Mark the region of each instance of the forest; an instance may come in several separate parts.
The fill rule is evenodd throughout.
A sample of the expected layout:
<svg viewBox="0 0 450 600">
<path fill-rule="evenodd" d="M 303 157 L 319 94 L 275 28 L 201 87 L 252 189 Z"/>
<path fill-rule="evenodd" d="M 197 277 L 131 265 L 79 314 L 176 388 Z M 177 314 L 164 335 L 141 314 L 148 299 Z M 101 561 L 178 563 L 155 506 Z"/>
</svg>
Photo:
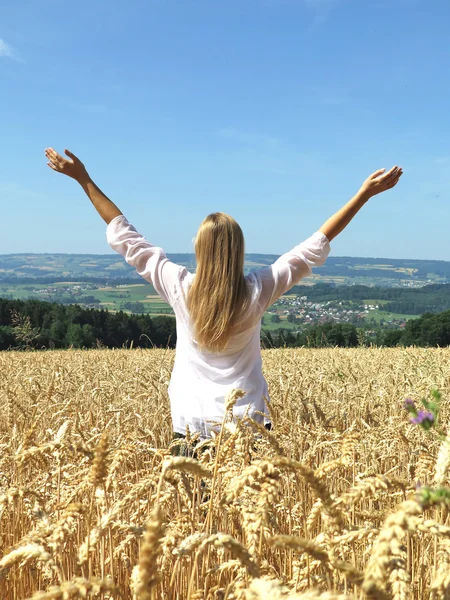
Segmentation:
<svg viewBox="0 0 450 600">
<path fill-rule="evenodd" d="M 264 331 L 262 337 L 263 347 L 311 347 L 316 348 L 337 346 L 342 347 L 373 346 L 393 347 L 398 346 L 445 347 L 450 345 L 450 310 L 438 314 L 426 313 L 416 319 L 409 320 L 403 329 L 368 329 L 357 327 L 349 323 L 341 323 L 327 322 L 323 324 L 306 327 L 300 332 L 296 334 L 289 330 L 281 329 L 274 332 Z"/>
<path fill-rule="evenodd" d="M 88 309 L 75 305 L 65 305 L 34 300 L 21 301 L 0 299 L 0 350 L 11 348 L 28 348 L 45 349 L 60 348 L 131 347 L 176 347 L 176 327 L 174 318 L 161 316 L 151 318 L 147 315 L 129 315 L 123 312 L 114 313 L 103 309 Z"/>
<path fill-rule="evenodd" d="M 21 301 L 0 299 L 0 350 L 32 348 L 36 349 L 117 347 L 176 347 L 176 325 L 174 317 L 139 315 L 129 315 L 123 312 L 112 312 L 102 309 L 86 309 L 76 305 L 64 305 L 34 300 Z M 295 332 L 281 328 L 271 332 L 262 330 L 261 338 L 263 347 L 350 347 L 374 345 L 381 346 L 422 346 L 429 347 L 450 345 L 450 310 L 436 314 L 426 313 L 419 318 L 408 321 L 403 329 L 373 329 L 357 327 L 349 323 L 328 322 L 318 325 L 307 326 Z"/>
</svg>

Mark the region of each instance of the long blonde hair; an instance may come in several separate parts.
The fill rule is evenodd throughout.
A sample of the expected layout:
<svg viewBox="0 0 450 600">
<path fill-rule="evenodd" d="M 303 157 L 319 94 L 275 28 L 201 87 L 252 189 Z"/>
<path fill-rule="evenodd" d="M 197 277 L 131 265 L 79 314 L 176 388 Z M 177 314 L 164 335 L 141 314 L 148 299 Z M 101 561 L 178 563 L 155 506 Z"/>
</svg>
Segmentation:
<svg viewBox="0 0 450 600">
<path fill-rule="evenodd" d="M 200 348 L 213 352 L 220 352 L 226 347 L 233 326 L 247 307 L 249 299 L 243 270 L 244 264 L 244 237 L 239 224 L 230 216 L 224 213 L 219 212 L 208 215 L 200 225 L 195 241 L 195 250 L 197 262 L 196 276 L 188 293 L 188 306 L 196 340 Z"/>
</svg>

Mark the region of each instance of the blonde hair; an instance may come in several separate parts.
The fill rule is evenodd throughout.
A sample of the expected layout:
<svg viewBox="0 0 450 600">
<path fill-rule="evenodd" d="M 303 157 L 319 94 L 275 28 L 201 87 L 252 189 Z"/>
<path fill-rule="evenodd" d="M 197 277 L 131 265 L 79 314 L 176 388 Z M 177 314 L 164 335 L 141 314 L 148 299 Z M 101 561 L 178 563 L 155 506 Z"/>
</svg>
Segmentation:
<svg viewBox="0 0 450 600">
<path fill-rule="evenodd" d="M 208 215 L 200 225 L 195 241 L 195 250 L 197 261 L 196 275 L 188 294 L 188 307 L 193 325 L 195 337 L 200 348 L 213 352 L 220 352 L 225 348 L 230 337 L 232 328 L 247 307 L 249 299 L 243 270 L 244 264 L 244 237 L 239 224 L 230 216 L 224 213 L 219 212 Z"/>
</svg>

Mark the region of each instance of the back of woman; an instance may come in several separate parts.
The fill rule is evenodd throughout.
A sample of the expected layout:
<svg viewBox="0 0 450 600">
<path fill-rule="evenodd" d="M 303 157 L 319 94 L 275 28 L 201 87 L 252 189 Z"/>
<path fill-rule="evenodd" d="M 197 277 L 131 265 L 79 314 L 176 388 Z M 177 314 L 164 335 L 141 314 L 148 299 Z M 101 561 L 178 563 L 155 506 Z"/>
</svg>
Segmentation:
<svg viewBox="0 0 450 600">
<path fill-rule="evenodd" d="M 107 235 L 110 246 L 125 257 L 145 279 L 152 282 L 158 294 L 172 306 L 177 320 L 177 337 L 176 356 L 169 389 L 174 432 L 183 434 L 187 427 L 205 437 L 209 437 L 212 426 L 222 421 L 225 410 L 224 399 L 232 389 L 242 389 L 246 395 L 235 404 L 234 412 L 237 417 L 247 416 L 261 422 L 269 399 L 268 387 L 262 372 L 262 361 L 260 347 L 261 316 L 281 295 L 310 273 L 313 267 L 323 264 L 329 252 L 329 242 L 323 233 L 317 232 L 307 240 L 279 258 L 273 265 L 244 276 L 244 239 L 241 228 L 232 217 L 223 213 L 213 213 L 206 218 L 199 228 L 195 242 L 197 269 L 195 274 L 189 273 L 186 268 L 175 264 L 168 260 L 161 248 L 154 247 L 133 228 L 122 214 L 108 224 Z"/>
<path fill-rule="evenodd" d="M 115 204 L 110 201 L 93 182 L 80 160 L 66 149 L 69 161 L 51 149 L 46 149 L 48 164 L 54 170 L 68 175 L 78 181 L 106 223 L 108 243 L 145 279 L 152 284 L 160 297 L 172 306 L 176 317 L 177 331 L 176 357 L 169 388 L 173 426 L 175 433 L 184 434 L 187 427 L 205 437 L 209 436 L 213 427 L 222 421 L 225 410 L 225 398 L 232 389 L 242 389 L 246 394 L 235 404 L 234 413 L 238 416 L 247 415 L 260 422 L 269 396 L 267 384 L 263 375 L 260 347 L 260 325 L 262 315 L 278 298 L 311 272 L 312 268 L 324 264 L 330 249 L 329 242 L 341 232 L 371 197 L 395 186 L 402 175 L 402 170 L 395 166 L 387 173 L 382 169 L 372 174 L 364 183 L 356 195 L 336 213 L 311 237 L 282 256 L 268 267 L 244 277 L 244 239 L 241 228 L 232 217 L 223 213 L 212 213 L 201 224 L 195 242 L 197 269 L 195 274 L 169 260 L 162 249 L 150 243 L 131 225 Z"/>
</svg>

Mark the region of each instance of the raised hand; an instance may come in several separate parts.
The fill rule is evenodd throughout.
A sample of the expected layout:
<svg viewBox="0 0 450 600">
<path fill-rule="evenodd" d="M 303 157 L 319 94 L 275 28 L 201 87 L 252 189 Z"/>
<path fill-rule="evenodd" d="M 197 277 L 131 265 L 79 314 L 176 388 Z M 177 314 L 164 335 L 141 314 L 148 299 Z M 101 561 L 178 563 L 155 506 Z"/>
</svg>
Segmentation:
<svg viewBox="0 0 450 600">
<path fill-rule="evenodd" d="M 336 237 L 345 228 L 364 205 L 371 197 L 392 188 L 396 186 L 403 172 L 400 167 L 396 166 L 386 173 L 384 169 L 378 170 L 367 178 L 356 195 L 339 210 L 326 221 L 320 230 L 330 241 Z"/>
<path fill-rule="evenodd" d="M 385 169 L 380 169 L 368 177 L 363 184 L 360 190 L 362 193 L 371 197 L 394 187 L 398 182 L 403 173 L 402 168 L 394 165 L 387 173 Z"/>
<path fill-rule="evenodd" d="M 104 220 L 108 224 L 117 216 L 122 214 L 118 208 L 98 187 L 91 179 L 83 163 L 72 153 L 66 149 L 65 153 L 69 158 L 67 159 L 60 155 L 52 148 L 46 148 L 45 153 L 48 160 L 48 166 L 55 171 L 66 175 L 76 180 L 82 187 L 99 214 Z"/>
<path fill-rule="evenodd" d="M 68 160 L 62 156 L 52 148 L 47 148 L 45 151 L 46 158 L 49 159 L 47 165 L 55 171 L 66 175 L 81 183 L 86 182 L 90 178 L 83 163 L 72 153 L 67 148 L 64 152 L 69 158 Z"/>
</svg>

